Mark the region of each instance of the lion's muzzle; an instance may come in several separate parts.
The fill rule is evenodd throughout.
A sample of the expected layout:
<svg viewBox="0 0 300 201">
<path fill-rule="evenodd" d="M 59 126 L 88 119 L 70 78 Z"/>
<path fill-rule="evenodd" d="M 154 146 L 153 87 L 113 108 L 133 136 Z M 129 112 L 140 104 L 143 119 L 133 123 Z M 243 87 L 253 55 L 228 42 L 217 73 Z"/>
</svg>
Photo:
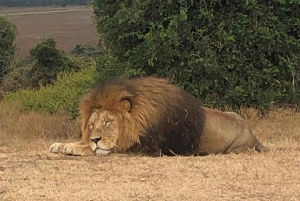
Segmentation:
<svg viewBox="0 0 300 201">
<path fill-rule="evenodd" d="M 94 138 L 90 140 L 95 143 L 97 146 L 97 143 L 103 138 L 101 137 L 97 137 L 99 138 Z"/>
<path fill-rule="evenodd" d="M 101 143 L 102 137 L 97 137 L 89 140 L 91 141 L 90 146 L 92 149 L 96 154 L 97 155 L 107 155 L 112 152 L 111 151 L 110 149 L 103 149 L 103 146 L 102 148 Z"/>
</svg>

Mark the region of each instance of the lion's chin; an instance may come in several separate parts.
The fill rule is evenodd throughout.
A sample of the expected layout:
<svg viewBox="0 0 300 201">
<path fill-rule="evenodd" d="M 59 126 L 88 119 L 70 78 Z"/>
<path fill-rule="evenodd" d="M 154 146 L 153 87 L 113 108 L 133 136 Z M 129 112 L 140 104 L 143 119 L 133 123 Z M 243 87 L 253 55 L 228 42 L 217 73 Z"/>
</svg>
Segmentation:
<svg viewBox="0 0 300 201">
<path fill-rule="evenodd" d="M 106 150 L 98 148 L 95 150 L 96 155 L 107 155 L 112 152 L 110 151 L 112 150 Z"/>
</svg>

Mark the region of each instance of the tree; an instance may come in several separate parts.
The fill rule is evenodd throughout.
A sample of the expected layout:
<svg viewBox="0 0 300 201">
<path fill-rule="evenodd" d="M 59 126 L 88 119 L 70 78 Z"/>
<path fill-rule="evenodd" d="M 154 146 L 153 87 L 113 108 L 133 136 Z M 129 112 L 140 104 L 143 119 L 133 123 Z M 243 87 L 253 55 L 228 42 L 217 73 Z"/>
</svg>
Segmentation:
<svg viewBox="0 0 300 201">
<path fill-rule="evenodd" d="M 33 85 L 34 87 L 38 87 L 41 85 L 45 85 L 52 84 L 56 79 L 59 72 L 66 71 L 77 71 L 79 68 L 64 52 L 56 48 L 56 41 L 52 38 L 48 38 L 39 43 L 35 47 L 30 50 L 30 56 L 36 61 L 29 73 L 32 79 Z"/>
<path fill-rule="evenodd" d="M 17 27 L 12 23 L 6 19 L 2 17 L 0 17 L 0 83 L 2 79 L 11 69 L 11 66 L 14 60 L 15 52 L 16 54 L 17 47 L 15 42 L 18 31 Z"/>
<path fill-rule="evenodd" d="M 266 108 L 275 104 L 289 103 L 294 104 L 300 104 L 300 18 L 299 1 L 291 0 L 248 1 L 218 0 L 201 0 L 197 1 L 185 0 L 146 0 L 142 1 L 138 0 L 92 0 L 98 32 L 108 49 L 109 58 L 107 66 L 122 66 L 140 69 L 148 75 L 155 75 L 172 78 L 180 86 L 200 99 L 208 106 L 220 106 L 229 105 L 238 107 L 242 106 Z M 108 63 L 112 61 L 117 63 Z"/>
</svg>

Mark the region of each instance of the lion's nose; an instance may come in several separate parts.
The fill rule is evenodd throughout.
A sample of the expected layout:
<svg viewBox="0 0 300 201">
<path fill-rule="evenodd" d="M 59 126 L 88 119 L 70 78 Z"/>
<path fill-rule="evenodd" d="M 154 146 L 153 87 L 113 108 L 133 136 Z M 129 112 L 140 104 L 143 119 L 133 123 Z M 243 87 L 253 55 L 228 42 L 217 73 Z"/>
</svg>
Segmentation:
<svg viewBox="0 0 300 201">
<path fill-rule="evenodd" d="M 90 140 L 97 144 L 102 138 L 101 137 L 92 139 Z"/>
</svg>

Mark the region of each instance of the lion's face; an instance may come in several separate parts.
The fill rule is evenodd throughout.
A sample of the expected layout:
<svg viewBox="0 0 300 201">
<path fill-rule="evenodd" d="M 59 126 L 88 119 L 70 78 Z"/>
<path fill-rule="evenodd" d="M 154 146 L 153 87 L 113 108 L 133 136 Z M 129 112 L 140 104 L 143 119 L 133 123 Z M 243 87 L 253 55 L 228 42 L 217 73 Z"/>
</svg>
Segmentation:
<svg viewBox="0 0 300 201">
<path fill-rule="evenodd" d="M 89 119 L 87 123 L 87 129 L 89 129 L 90 135 L 90 144 L 89 144 L 94 152 L 98 155 L 106 155 L 110 153 L 112 149 L 116 147 L 116 143 L 118 138 L 119 132 L 119 120 L 118 116 L 111 112 L 107 110 L 96 109 L 98 110 L 94 110 Z"/>
</svg>

